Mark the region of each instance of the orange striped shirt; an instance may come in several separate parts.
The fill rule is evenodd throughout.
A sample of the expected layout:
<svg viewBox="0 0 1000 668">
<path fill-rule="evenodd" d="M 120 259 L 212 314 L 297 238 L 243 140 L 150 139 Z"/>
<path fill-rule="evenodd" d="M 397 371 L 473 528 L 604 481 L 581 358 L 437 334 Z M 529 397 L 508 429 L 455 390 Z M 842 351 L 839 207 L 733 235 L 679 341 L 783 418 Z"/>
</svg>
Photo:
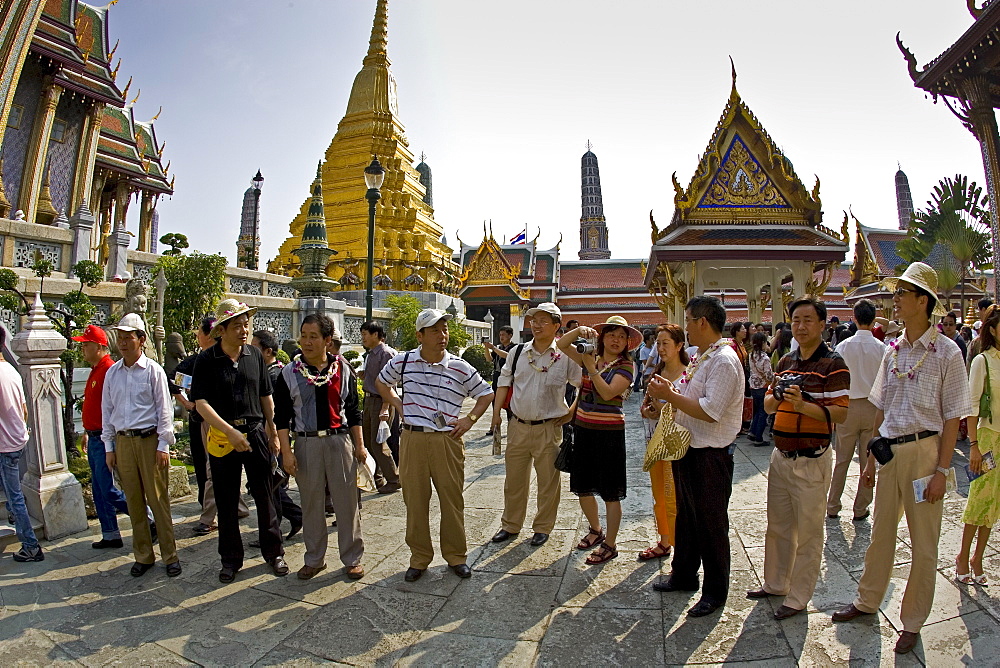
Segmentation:
<svg viewBox="0 0 1000 668">
<path fill-rule="evenodd" d="M 850 373 L 846 363 L 840 355 L 829 348 L 825 343 L 821 344 L 807 361 L 800 358 L 798 349 L 783 356 L 779 362 L 776 374 L 776 382 L 784 376 L 802 375 L 801 391 L 811 397 L 811 402 L 826 407 L 849 407 Z M 773 432 L 776 447 L 781 450 L 788 451 L 826 446 L 831 441 L 833 425 L 829 420 L 817 420 L 794 410 L 791 402 L 786 399 L 779 404 L 775 417 Z M 767 395 L 773 394 L 769 388 Z"/>
</svg>

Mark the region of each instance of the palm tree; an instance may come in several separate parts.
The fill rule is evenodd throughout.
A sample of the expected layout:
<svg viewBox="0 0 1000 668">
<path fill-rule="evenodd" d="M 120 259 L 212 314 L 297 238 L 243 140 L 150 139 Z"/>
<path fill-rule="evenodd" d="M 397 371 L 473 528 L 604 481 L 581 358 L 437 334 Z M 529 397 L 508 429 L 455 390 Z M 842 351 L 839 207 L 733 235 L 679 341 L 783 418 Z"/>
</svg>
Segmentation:
<svg viewBox="0 0 1000 668">
<path fill-rule="evenodd" d="M 897 244 L 897 253 L 908 262 L 927 261 L 938 271 L 940 287 L 951 286 L 947 293 L 949 296 L 955 284 L 960 285 L 962 314 L 964 318 L 966 280 L 973 272 L 991 268 L 992 251 L 988 197 L 983 195 L 982 188 L 961 174 L 952 179 L 946 177 L 936 186 L 926 209 L 915 211 L 907 238 Z"/>
</svg>

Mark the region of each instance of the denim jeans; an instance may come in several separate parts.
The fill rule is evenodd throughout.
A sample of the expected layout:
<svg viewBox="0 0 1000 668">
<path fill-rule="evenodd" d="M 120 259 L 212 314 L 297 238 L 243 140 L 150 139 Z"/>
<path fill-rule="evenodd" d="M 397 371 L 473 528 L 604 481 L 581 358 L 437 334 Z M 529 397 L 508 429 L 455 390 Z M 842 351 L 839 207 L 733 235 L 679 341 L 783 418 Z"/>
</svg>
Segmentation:
<svg viewBox="0 0 1000 668">
<path fill-rule="evenodd" d="M 18 462 L 24 450 L 7 453 L 0 453 L 0 476 L 7 501 L 7 510 L 14 515 L 16 533 L 24 548 L 29 551 L 33 551 L 39 547 L 37 539 L 31 525 L 31 521 L 27 511 L 22 490 Z"/>
<path fill-rule="evenodd" d="M 757 439 L 762 439 L 767 423 L 767 415 L 764 409 L 764 400 L 767 390 L 766 386 L 765 388 L 755 389 L 750 390 L 753 403 L 753 414 L 749 432 L 750 435 Z"/>
<path fill-rule="evenodd" d="M 101 527 L 103 539 L 112 540 L 121 538 L 116 515 L 120 512 L 127 513 L 127 504 L 124 494 L 114 484 L 113 475 L 106 462 L 105 445 L 100 436 L 88 434 L 87 448 L 88 460 L 92 474 L 91 487 L 96 511 Z"/>
</svg>

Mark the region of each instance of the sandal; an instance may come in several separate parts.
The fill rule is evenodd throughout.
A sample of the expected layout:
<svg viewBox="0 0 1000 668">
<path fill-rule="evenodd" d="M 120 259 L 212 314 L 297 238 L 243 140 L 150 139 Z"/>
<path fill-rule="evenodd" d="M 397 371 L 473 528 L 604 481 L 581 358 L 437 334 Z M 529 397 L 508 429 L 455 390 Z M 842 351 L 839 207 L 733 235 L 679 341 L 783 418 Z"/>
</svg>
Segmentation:
<svg viewBox="0 0 1000 668">
<path fill-rule="evenodd" d="M 974 579 L 970 573 L 959 573 L 958 562 L 956 559 L 955 577 L 954 578 L 956 582 L 966 585 L 973 584 Z M 981 576 L 985 578 L 985 575 Z"/>
<path fill-rule="evenodd" d="M 658 542 L 655 546 L 646 549 L 639 553 L 638 558 L 642 561 L 646 561 L 662 557 L 668 557 L 671 553 L 671 546 L 663 546 L 662 542 Z"/>
<path fill-rule="evenodd" d="M 606 542 L 602 542 L 599 548 L 592 553 L 587 557 L 586 562 L 589 565 L 596 565 L 604 563 L 619 556 L 616 547 L 609 546 Z"/>
<path fill-rule="evenodd" d="M 988 580 L 987 576 L 982 568 L 982 564 L 980 561 L 980 567 L 981 573 L 977 575 L 975 574 L 976 568 L 972 564 L 970 559 L 970 569 L 972 572 L 972 583 L 981 586 L 988 586 Z"/>
<path fill-rule="evenodd" d="M 578 543 L 577 548 L 579 550 L 585 550 L 590 549 L 602 542 L 605 536 L 602 530 L 595 530 L 591 527 L 589 527 L 589 533 Z M 596 537 L 592 540 L 588 540 L 591 535 Z"/>
</svg>

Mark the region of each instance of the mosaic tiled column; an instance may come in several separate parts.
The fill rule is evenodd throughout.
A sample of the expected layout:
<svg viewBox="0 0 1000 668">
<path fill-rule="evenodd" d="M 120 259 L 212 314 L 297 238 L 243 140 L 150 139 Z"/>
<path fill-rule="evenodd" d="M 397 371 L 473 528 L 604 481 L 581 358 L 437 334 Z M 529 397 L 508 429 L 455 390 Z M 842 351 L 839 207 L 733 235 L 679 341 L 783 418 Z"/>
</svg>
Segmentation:
<svg viewBox="0 0 1000 668">
<path fill-rule="evenodd" d="M 78 148 L 72 193 L 70 211 L 74 210 L 82 204 L 87 203 L 89 214 L 91 205 L 91 191 L 94 179 L 94 168 L 103 117 L 104 104 L 95 103 L 84 118 L 84 125 L 82 135 L 82 140 Z"/>
<path fill-rule="evenodd" d="M 11 348 L 18 357 L 19 369 L 23 380 L 28 411 L 29 440 L 26 447 L 28 468 L 21 482 L 29 514 L 42 522 L 45 536 L 48 540 L 85 530 L 88 526 L 80 483 L 68 469 L 63 427 L 61 368 L 60 355 L 66 348 L 66 339 L 56 331 L 46 314 L 39 295 L 36 294 L 26 325 L 11 341 Z"/>
<path fill-rule="evenodd" d="M 28 53 L 32 36 L 45 4 L 42 0 L 11 0 L 3 3 L 3 12 L 0 16 L 0 146 L 2 146 L 8 116 L 22 68 Z"/>
<path fill-rule="evenodd" d="M 46 163 L 50 137 L 57 107 L 64 88 L 48 80 L 43 90 L 30 139 L 23 177 L 21 183 L 18 207 L 25 212 L 25 220 L 30 223 L 36 221 L 38 199 L 46 174 Z"/>
</svg>

